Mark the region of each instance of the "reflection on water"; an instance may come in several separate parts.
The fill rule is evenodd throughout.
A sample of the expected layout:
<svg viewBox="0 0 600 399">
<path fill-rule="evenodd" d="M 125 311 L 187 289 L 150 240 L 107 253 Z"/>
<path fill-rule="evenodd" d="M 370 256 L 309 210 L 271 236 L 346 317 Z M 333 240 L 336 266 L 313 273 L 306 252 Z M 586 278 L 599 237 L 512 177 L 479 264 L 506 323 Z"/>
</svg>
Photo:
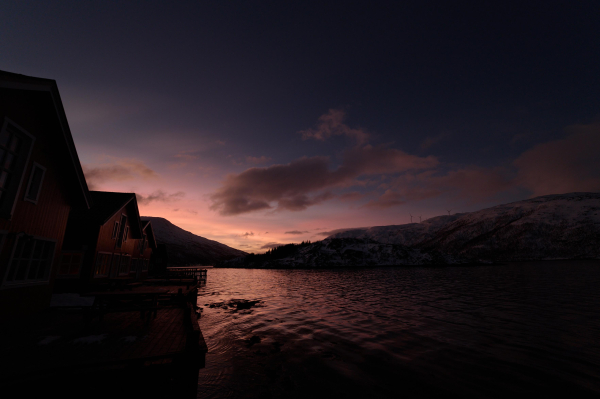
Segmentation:
<svg viewBox="0 0 600 399">
<path fill-rule="evenodd" d="M 207 285 L 199 291 L 198 303 L 202 310 L 201 327 L 209 348 L 206 369 L 201 369 L 198 396 L 202 398 L 409 397 L 465 396 L 470 397 L 537 397 L 561 394 L 573 396 L 597 396 L 600 392 L 600 261 L 555 261 L 494 266 L 432 268 L 414 267 L 343 270 L 274 270 L 214 269 L 210 271 Z"/>
</svg>

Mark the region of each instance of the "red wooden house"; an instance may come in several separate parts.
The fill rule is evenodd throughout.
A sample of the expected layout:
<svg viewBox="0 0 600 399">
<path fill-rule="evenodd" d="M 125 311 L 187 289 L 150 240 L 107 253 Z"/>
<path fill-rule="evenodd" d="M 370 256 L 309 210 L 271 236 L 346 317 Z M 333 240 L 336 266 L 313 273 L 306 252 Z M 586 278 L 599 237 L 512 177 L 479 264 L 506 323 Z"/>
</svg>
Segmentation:
<svg viewBox="0 0 600 399">
<path fill-rule="evenodd" d="M 94 204 L 89 210 L 80 210 L 72 212 L 69 218 L 63 249 L 61 266 L 58 273 L 57 291 L 78 291 L 85 290 L 99 282 L 105 282 L 111 279 L 126 277 L 145 278 L 147 275 L 149 260 L 152 248 L 156 246 L 154 238 L 151 228 L 147 223 L 141 224 L 135 193 L 90 191 Z"/>
<path fill-rule="evenodd" d="M 69 214 L 73 210 L 88 210 L 91 204 L 90 195 L 76 151 L 55 80 L 37 78 L 0 71 L 0 318 L 27 314 L 44 308 L 49 305 Z"/>
<path fill-rule="evenodd" d="M 151 222 L 148 220 L 141 220 L 142 226 L 143 236 L 138 245 L 139 256 L 137 265 L 132 263 L 131 273 L 133 276 L 134 272 L 138 278 L 146 278 L 150 270 L 151 257 L 157 246 Z"/>
</svg>

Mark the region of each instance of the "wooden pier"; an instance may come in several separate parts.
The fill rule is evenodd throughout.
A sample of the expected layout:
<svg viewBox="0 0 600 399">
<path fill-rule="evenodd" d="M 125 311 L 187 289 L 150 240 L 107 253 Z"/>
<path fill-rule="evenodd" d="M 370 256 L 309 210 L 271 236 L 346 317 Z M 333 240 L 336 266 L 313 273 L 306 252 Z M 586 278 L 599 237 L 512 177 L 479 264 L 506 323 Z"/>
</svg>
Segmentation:
<svg viewBox="0 0 600 399">
<path fill-rule="evenodd" d="M 196 297 L 197 285 L 176 284 L 172 285 L 143 285 L 129 290 L 88 293 L 96 298 L 92 307 L 50 308 L 37 316 L 12 325 L 0 327 L 0 355 L 5 369 L 0 375 L 0 386 L 4 392 L 15 392 L 24 397 L 55 392 L 62 397 L 119 397 L 129 395 L 148 397 L 175 398 L 196 397 L 199 368 L 203 368 L 207 347 L 199 327 L 194 305 L 188 300 Z"/>
<path fill-rule="evenodd" d="M 212 266 L 186 266 L 184 267 L 167 267 L 167 278 L 183 278 L 181 277 L 190 278 L 195 278 L 201 281 L 206 282 L 207 278 L 207 270 L 214 267 Z"/>
</svg>

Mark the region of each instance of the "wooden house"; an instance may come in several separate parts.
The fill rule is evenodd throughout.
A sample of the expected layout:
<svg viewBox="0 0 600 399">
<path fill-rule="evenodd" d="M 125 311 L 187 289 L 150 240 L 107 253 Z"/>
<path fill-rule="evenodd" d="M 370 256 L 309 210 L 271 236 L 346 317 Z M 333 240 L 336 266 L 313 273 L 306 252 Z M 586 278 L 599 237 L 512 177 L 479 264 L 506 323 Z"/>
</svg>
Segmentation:
<svg viewBox="0 0 600 399">
<path fill-rule="evenodd" d="M 69 218 L 56 285 L 58 291 L 82 291 L 100 283 L 123 278 L 143 279 L 147 276 L 151 254 L 156 243 L 150 222 L 141 222 L 135 193 L 128 193 L 90 191 L 94 205 L 90 209 L 71 212 Z"/>
<path fill-rule="evenodd" d="M 40 310 L 49 305 L 69 215 L 72 210 L 88 211 L 92 202 L 77 154 L 55 80 L 37 78 L 0 71 L 0 318 L 19 316 Z"/>
<path fill-rule="evenodd" d="M 143 235 L 141 239 L 137 240 L 137 245 L 132 256 L 132 261 L 130 269 L 130 276 L 136 278 L 136 280 L 147 278 L 150 272 L 152 256 L 157 247 L 157 245 L 152 226 L 150 221 L 146 220 L 141 221 Z"/>
</svg>

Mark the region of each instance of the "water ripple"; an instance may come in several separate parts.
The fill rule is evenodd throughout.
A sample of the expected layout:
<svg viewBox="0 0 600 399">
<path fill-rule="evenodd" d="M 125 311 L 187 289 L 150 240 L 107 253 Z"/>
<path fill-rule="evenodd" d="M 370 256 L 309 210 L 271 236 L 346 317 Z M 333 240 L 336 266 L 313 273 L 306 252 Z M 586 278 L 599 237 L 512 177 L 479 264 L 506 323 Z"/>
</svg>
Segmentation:
<svg viewBox="0 0 600 399">
<path fill-rule="evenodd" d="M 387 268 L 344 270 L 270 270 L 214 269 L 210 271 L 207 285 L 200 290 L 198 303 L 203 309 L 200 323 L 209 348 L 206 368 L 201 371 L 198 394 L 202 398 L 299 397 L 436 397 L 440 395 L 465 397 L 554 396 L 559 393 L 572 396 L 597 396 L 600 392 L 600 298 L 600 262 L 565 261 L 511 264 L 499 266 L 431 268 Z M 238 299 L 260 302 L 246 310 L 221 305 Z"/>
</svg>

